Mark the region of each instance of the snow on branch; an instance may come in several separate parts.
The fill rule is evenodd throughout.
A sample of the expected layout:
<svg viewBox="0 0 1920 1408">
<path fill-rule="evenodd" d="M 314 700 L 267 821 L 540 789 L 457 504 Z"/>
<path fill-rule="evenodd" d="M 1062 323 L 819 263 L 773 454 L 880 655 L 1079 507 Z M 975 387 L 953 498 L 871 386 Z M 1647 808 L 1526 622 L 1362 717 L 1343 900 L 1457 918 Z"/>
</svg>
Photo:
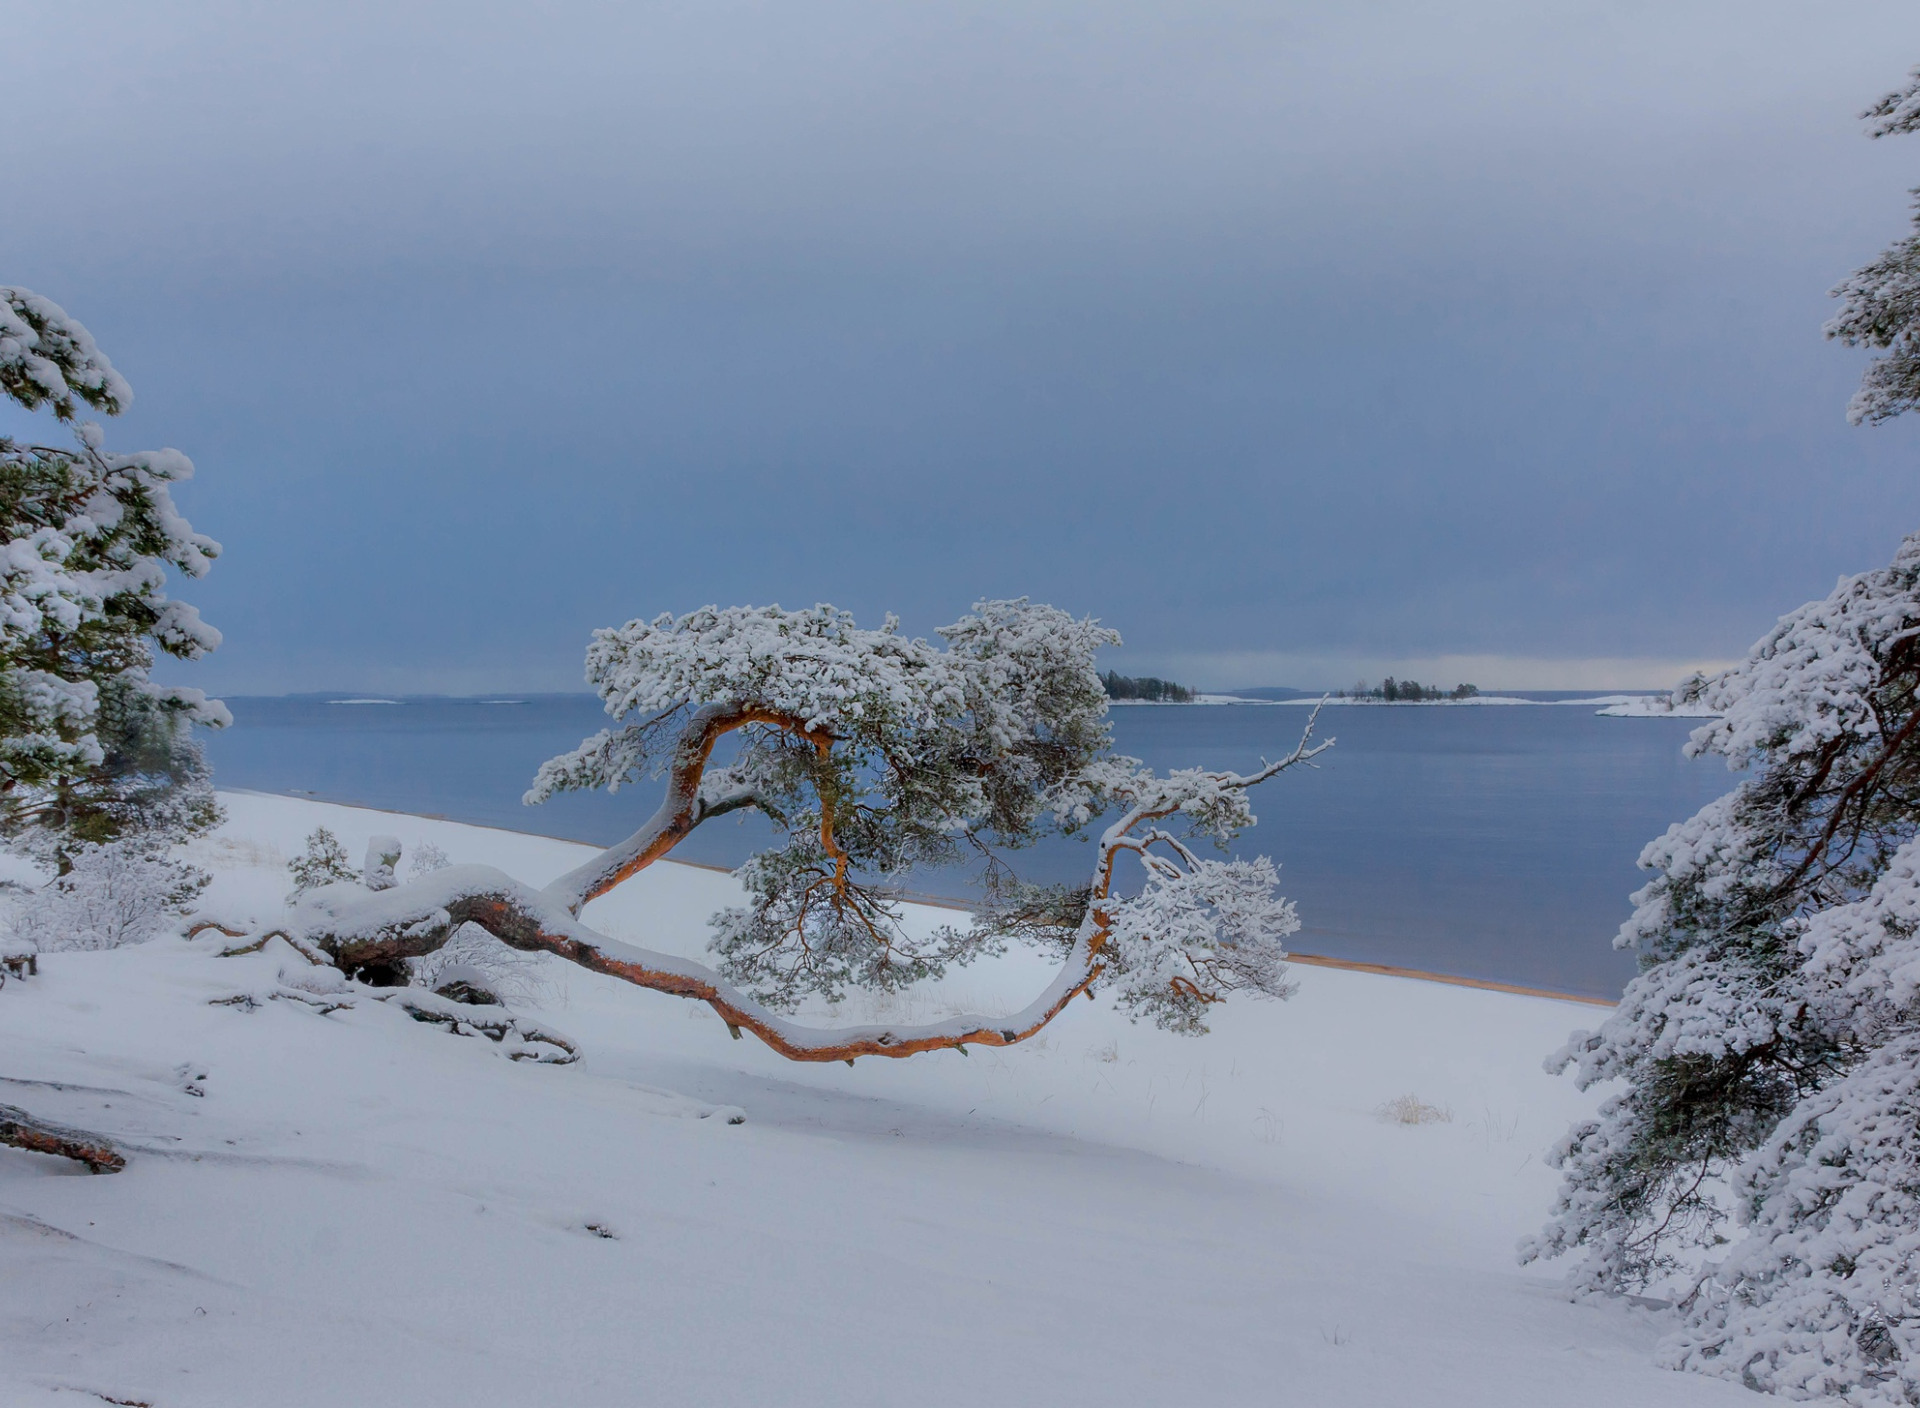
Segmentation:
<svg viewBox="0 0 1920 1408">
<path fill-rule="evenodd" d="M 1748 1237 L 1712 1271 L 1684 1327 L 1660 1347 L 1666 1367 L 1690 1369 L 1786 1397 L 1904 1408 L 1920 1398 L 1920 1143 L 1920 1036 L 1909 1032 L 1886 1045 L 1843 1079 L 1799 1104 L 1737 1176 L 1735 1191 L 1748 1225 Z"/>
<path fill-rule="evenodd" d="M 1873 260 L 1853 273 L 1830 292 L 1842 301 L 1840 310 L 1825 326 L 1826 335 L 1848 345 L 1872 348 L 1884 352 L 1867 367 L 1859 390 L 1849 403 L 1848 417 L 1854 424 L 1883 422 L 1920 405 L 1920 225 L 1914 232 L 1896 241 Z M 1887 95 L 1862 114 L 1873 138 L 1920 131 L 1920 69 L 1916 69 L 1907 86 Z"/>
<path fill-rule="evenodd" d="M 1860 115 L 1869 123 L 1869 135 L 1875 138 L 1896 134 L 1920 131 L 1920 67 L 1910 73 L 1907 85 L 1884 96 Z"/>
<path fill-rule="evenodd" d="M 60 420 L 71 421 L 75 413 L 74 398 L 108 415 L 119 414 L 132 401 L 132 390 L 99 349 L 87 329 L 52 301 L 24 289 L 0 287 L 0 393 L 31 410 L 48 403 Z"/>
</svg>

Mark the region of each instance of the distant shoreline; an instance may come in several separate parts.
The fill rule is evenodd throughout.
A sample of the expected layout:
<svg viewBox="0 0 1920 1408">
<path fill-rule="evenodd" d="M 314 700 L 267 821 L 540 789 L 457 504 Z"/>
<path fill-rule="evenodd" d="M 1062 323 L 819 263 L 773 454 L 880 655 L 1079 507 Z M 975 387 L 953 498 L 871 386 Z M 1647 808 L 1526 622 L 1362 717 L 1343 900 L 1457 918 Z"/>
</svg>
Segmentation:
<svg viewBox="0 0 1920 1408">
<path fill-rule="evenodd" d="M 1710 718 L 1718 715 L 1698 705 L 1667 707 L 1668 694 L 1656 690 L 1642 693 L 1623 693 L 1548 700 L 1496 695 L 1481 695 L 1460 699 L 1393 700 L 1332 695 L 1269 699 L 1221 694 L 1201 694 L 1188 701 L 1125 699 L 1109 700 L 1109 707 L 1290 706 L 1324 706 L 1395 708 L 1526 707 L 1588 707 L 1601 716 L 1628 718 Z"/>
</svg>

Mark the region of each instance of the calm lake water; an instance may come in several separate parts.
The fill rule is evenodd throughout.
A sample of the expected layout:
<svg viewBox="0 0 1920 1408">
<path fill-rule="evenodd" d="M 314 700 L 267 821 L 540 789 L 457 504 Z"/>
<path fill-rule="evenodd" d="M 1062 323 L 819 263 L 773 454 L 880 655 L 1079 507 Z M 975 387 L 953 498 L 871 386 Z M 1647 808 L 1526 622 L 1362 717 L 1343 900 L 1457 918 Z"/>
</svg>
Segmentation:
<svg viewBox="0 0 1920 1408">
<path fill-rule="evenodd" d="M 1719 760 L 1686 761 L 1679 751 L 1696 720 L 1597 718 L 1588 707 L 1358 707 L 1327 708 L 1318 731 L 1339 741 L 1316 770 L 1286 773 L 1255 793 L 1260 822 L 1237 850 L 1273 856 L 1304 923 L 1292 946 L 1311 952 L 1600 996 L 1616 996 L 1635 964 L 1609 945 L 1643 876 L 1634 863 L 1645 842 L 1734 783 Z M 519 800 L 538 765 L 608 723 L 592 696 L 562 696 L 503 703 L 438 699 L 352 706 L 311 698 L 229 698 L 236 724 L 208 740 L 217 784 L 412 812 L 605 844 L 630 832 L 657 803 L 657 783 L 611 795 L 569 795 L 530 809 Z M 1161 769 L 1199 765 L 1250 769 L 1293 746 L 1307 711 L 1294 706 L 1118 707 L 1112 713 L 1117 748 Z M 767 835 L 762 820 L 726 818 L 703 827 L 674 853 L 680 858 L 735 865 Z M 1078 882 L 1089 865 L 1090 847 L 1057 838 L 1014 857 L 1028 879 Z M 940 871 L 915 882 L 925 893 L 964 897 L 966 877 Z"/>
</svg>

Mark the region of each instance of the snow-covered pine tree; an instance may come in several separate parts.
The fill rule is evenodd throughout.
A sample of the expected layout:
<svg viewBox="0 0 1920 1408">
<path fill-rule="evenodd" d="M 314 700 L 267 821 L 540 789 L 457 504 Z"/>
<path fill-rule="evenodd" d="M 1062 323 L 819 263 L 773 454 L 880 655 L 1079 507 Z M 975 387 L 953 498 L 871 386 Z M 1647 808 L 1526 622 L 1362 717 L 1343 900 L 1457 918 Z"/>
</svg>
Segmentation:
<svg viewBox="0 0 1920 1408">
<path fill-rule="evenodd" d="M 108 453 L 99 425 L 80 421 L 68 448 L 0 439 L 0 527 L 7 541 L 0 567 L 0 833 L 100 843 L 131 832 L 204 829 L 214 814 L 203 761 L 190 733 L 192 723 L 228 723 L 225 707 L 193 690 L 159 688 L 149 678 L 156 651 L 191 660 L 218 646 L 219 636 L 192 607 L 165 594 L 168 567 L 198 578 L 218 555 L 219 545 L 194 531 L 172 502 L 170 486 L 191 476 L 192 464 L 178 450 Z M 131 390 L 80 324 L 50 301 L 24 290 L 0 287 L 0 391 L 27 409 L 49 408 L 58 422 L 73 423 L 80 404 L 113 416 L 131 401 Z"/>
<path fill-rule="evenodd" d="M 1654 872 L 1618 942 L 1639 952 L 1643 969 L 1599 1031 L 1577 1033 L 1552 1064 L 1575 1066 L 1582 1085 L 1623 1078 L 1628 1088 L 1605 1103 L 1599 1120 L 1576 1128 L 1558 1154 L 1569 1174 L 1556 1217 L 1538 1251 L 1589 1250 L 1580 1279 L 1591 1288 L 1638 1289 L 1691 1265 L 1691 1252 L 1711 1244 L 1726 1216 L 1715 1183 L 1762 1143 L 1799 1101 L 1843 1074 L 1856 1058 L 1846 1035 L 1815 1011 L 1801 943 L 1813 918 L 1867 894 L 1920 822 L 1920 668 L 1920 542 L 1911 538 L 1891 566 L 1843 581 L 1831 596 L 1784 617 L 1744 664 L 1707 684 L 1703 698 L 1724 716 L 1694 732 L 1690 753 L 1719 755 L 1750 774 L 1736 788 L 1646 847 L 1640 863 Z"/>
<path fill-rule="evenodd" d="M 115 944 L 149 933 L 155 905 L 177 908 L 205 879 L 169 854 L 173 840 L 211 826 L 218 814 L 191 724 L 229 722 L 225 708 L 196 691 L 161 688 L 149 679 L 156 652 L 194 660 L 219 644 L 219 634 L 165 592 L 169 567 L 198 578 L 219 552 L 218 544 L 194 531 L 172 502 L 170 486 L 192 475 L 192 464 L 176 450 L 110 453 L 98 424 L 75 421 L 81 406 L 113 416 L 130 404 L 131 390 L 85 329 L 51 301 L 23 289 L 0 287 L 0 396 L 74 427 L 71 446 L 0 441 L 0 720 L 0 836 L 51 862 L 60 876 L 22 910 L 23 922 L 58 943 Z M 103 1141 L 0 1107 L 0 1141 L 69 1154 L 98 1170 L 119 1167 L 119 1158 Z"/>
<path fill-rule="evenodd" d="M 1566 1177 L 1553 1219 L 1524 1257 L 1585 1248 L 1577 1286 L 1626 1291 L 1665 1281 L 1686 1312 L 1682 1328 L 1662 1346 L 1662 1361 L 1793 1397 L 1838 1396 L 1856 1404 L 1920 1404 L 1920 843 L 1920 534 L 1911 536 L 1888 567 L 1843 580 L 1831 595 L 1783 618 L 1739 668 L 1690 689 L 1724 716 L 1693 734 L 1690 751 L 1719 754 L 1749 775 L 1733 790 L 1647 847 L 1640 863 L 1654 872 L 1619 940 L 1639 951 L 1643 969 L 1599 1032 L 1578 1032 L 1549 1066 L 1575 1065 L 1582 1086 L 1617 1078 L 1626 1085 L 1556 1150 Z M 1847 301 L 1831 335 L 1887 350 L 1869 370 L 1850 415 L 1877 422 L 1920 403 L 1920 236 L 1910 236 L 1835 291 Z M 1920 129 L 1920 69 L 1911 83 L 1867 112 L 1875 136 Z M 1747 1230 L 1730 1240 L 1729 1214 Z"/>
<path fill-rule="evenodd" d="M 290 898 L 295 898 L 316 886 L 356 880 L 360 877 L 351 864 L 344 846 L 328 827 L 317 827 L 306 837 L 302 854 L 289 862 L 288 871 L 295 884 Z"/>
<path fill-rule="evenodd" d="M 1252 822 L 1249 789 L 1329 747 L 1309 741 L 1251 774 L 1191 769 L 1160 777 L 1111 751 L 1095 651 L 1118 637 L 1091 621 L 1023 600 L 982 602 L 932 642 L 902 636 L 893 620 L 869 630 L 830 606 L 708 608 L 595 632 L 586 670 L 617 725 L 542 767 L 527 800 L 663 775 L 666 798 L 635 834 L 539 891 L 487 866 L 444 866 L 378 892 L 344 881 L 307 890 L 270 927 L 348 972 L 385 976 L 445 945 L 469 923 L 524 952 L 544 951 L 641 986 L 708 1003 L 737 1035 L 746 1029 L 792 1060 L 834 1060 L 1023 1041 L 1098 982 L 1137 1013 L 1177 1030 L 1203 1032 L 1208 1009 L 1234 991 L 1284 995 L 1284 940 L 1297 926 L 1291 905 L 1274 894 L 1271 864 L 1203 859 L 1173 829 L 1224 840 Z M 583 907 L 666 854 L 703 822 L 748 807 L 770 819 L 780 840 L 740 868 L 748 902 L 712 918 L 717 968 L 608 939 L 581 921 Z M 1020 1014 L 960 1017 L 924 1026 L 825 1030 L 783 1015 L 803 995 L 836 996 L 849 986 L 892 989 L 996 951 L 1012 936 L 1052 945 L 1063 961 L 1055 980 Z M 986 866 L 995 900 L 973 925 L 917 935 L 904 921 L 897 884 L 914 865 L 972 858 Z M 1098 836 L 1089 882 L 1076 889 L 1031 889 L 1009 881 L 1003 855 L 1051 829 L 1082 830 L 1100 813 L 1118 813 Z M 1137 890 L 1119 871 L 1137 865 Z"/>
</svg>

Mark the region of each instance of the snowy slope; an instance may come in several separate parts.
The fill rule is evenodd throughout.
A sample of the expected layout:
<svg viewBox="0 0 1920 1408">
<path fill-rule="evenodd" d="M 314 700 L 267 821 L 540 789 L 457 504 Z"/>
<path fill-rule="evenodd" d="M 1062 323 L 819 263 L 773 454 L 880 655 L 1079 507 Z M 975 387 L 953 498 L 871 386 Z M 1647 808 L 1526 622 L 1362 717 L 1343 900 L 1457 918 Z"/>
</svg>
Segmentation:
<svg viewBox="0 0 1920 1408">
<path fill-rule="evenodd" d="M 107 1399 L 174 1405 L 1085 1404 L 1650 1405 L 1752 1402 L 1741 1389 L 1648 1367 L 1661 1312 L 1565 1302 L 1551 1274 L 1513 1266 L 1512 1243 L 1542 1219 L 1556 1179 L 1539 1154 L 1591 1100 L 1540 1073 L 1540 1056 L 1602 1013 L 1589 1006 L 1311 967 L 1289 1003 L 1230 1006 L 1198 1042 L 1132 1026 L 1099 1003 L 1080 1003 L 1032 1043 L 1008 1051 L 799 1067 L 727 1032 L 706 1009 L 549 964 L 539 1018 L 582 1044 L 578 1065 L 534 1067 L 365 999 L 327 1016 L 292 1001 L 213 1005 L 301 967 L 286 949 L 221 960 L 201 946 L 163 941 L 134 950 L 46 957 L 41 977 L 0 989 L 0 1100 L 119 1136 L 132 1156 L 125 1173 L 99 1178 L 43 1157 L 0 1148 L 0 1403 L 75 1405 Z M 269 905 L 285 889 L 284 858 L 322 821 L 357 854 L 377 831 L 543 882 L 582 856 L 570 843 L 283 799 L 229 795 L 230 824 L 202 849 L 224 908 Z M 733 891 L 727 875 L 663 864 L 589 910 L 603 931 L 698 953 L 706 914 Z M 1045 970 L 1011 959 L 900 999 L 891 1011 L 1024 1002 Z M 1391 1125 L 1375 1109 L 1405 1093 L 1452 1112 L 1451 1122 Z"/>
</svg>

